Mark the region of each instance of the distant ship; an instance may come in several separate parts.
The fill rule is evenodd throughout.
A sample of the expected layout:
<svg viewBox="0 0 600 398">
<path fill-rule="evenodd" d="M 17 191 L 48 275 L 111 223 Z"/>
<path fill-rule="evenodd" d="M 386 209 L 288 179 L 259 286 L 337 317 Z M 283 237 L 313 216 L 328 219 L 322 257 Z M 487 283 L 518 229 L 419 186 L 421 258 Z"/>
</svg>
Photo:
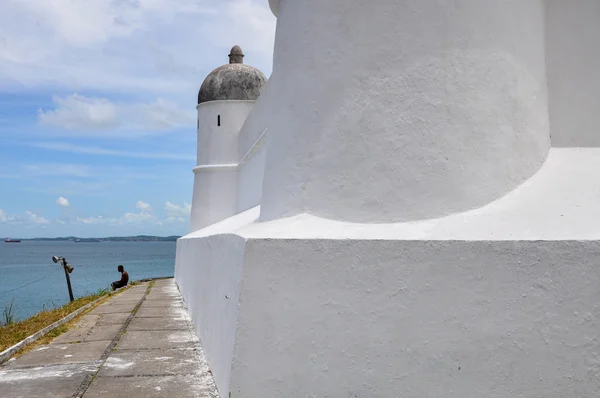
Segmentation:
<svg viewBox="0 0 600 398">
<path fill-rule="evenodd" d="M 20 240 L 19 240 L 7 238 L 6 240 L 5 238 L 5 243 L 19 243 L 22 241 Z"/>
</svg>

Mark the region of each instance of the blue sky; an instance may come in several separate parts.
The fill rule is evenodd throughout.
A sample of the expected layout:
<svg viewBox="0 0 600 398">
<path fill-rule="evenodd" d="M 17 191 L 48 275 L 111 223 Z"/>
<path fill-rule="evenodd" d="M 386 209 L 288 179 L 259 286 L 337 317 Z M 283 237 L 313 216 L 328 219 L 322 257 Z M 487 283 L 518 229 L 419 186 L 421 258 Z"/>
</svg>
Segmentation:
<svg viewBox="0 0 600 398">
<path fill-rule="evenodd" d="M 264 0 L 0 0 L 0 169 L 0 237 L 49 237 L 71 235 L 90 237 L 148 234 L 162 235 L 185 234 L 188 229 L 196 151 L 195 112 L 197 91 L 205 76 L 213 69 L 227 62 L 228 51 L 235 44 L 241 45 L 246 55 L 245 61 L 270 75 L 276 21 Z"/>
</svg>

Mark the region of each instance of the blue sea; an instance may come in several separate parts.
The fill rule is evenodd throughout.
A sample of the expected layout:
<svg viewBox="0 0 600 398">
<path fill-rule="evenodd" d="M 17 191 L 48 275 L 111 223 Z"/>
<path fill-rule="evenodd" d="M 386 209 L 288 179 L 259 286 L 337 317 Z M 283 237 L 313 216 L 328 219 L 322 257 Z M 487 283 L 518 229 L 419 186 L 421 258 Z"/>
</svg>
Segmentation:
<svg viewBox="0 0 600 398">
<path fill-rule="evenodd" d="M 13 311 L 18 319 L 25 319 L 46 308 L 63 305 L 69 301 L 69 297 L 64 272 L 60 264 L 53 263 L 52 256 L 66 257 L 68 263 L 76 268 L 70 275 L 74 296 L 78 297 L 93 293 L 100 289 L 110 287 L 110 282 L 121 279 L 116 267 L 121 263 L 130 276 L 130 281 L 156 277 L 174 276 L 176 242 L 99 242 L 95 243 L 79 242 L 48 242 L 24 241 L 20 243 L 5 243 L 0 240 L 0 316 L 6 305 L 14 299 Z"/>
</svg>

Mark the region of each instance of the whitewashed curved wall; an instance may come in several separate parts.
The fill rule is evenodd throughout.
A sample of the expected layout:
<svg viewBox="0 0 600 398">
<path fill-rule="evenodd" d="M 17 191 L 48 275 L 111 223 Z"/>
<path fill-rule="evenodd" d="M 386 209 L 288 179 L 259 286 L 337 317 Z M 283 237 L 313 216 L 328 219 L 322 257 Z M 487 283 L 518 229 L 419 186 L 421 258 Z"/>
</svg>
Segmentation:
<svg viewBox="0 0 600 398">
<path fill-rule="evenodd" d="M 244 158 L 267 129 L 270 123 L 272 115 L 271 116 L 272 105 L 276 100 L 270 93 L 268 81 L 260 96 L 256 101 L 239 134 L 238 151 L 238 157 L 240 160 Z"/>
<path fill-rule="evenodd" d="M 271 2 L 278 11 L 273 73 L 268 86 L 273 98 L 261 209 L 261 221 L 307 212 L 332 219 L 362 222 L 395 222 L 434 217 L 481 206 L 505 194 L 533 175 L 543 163 L 550 146 L 544 44 L 544 5 L 542 1 L 460 0 L 449 2 L 414 0 L 378 0 L 376 6 L 369 0 L 334 0 L 314 2 L 283 0 Z"/>
<path fill-rule="evenodd" d="M 219 169 L 207 170 L 195 170 L 194 181 L 193 199 L 190 220 L 190 232 L 194 232 L 232 216 L 237 213 L 237 171 L 235 167 L 224 167 Z"/>
<path fill-rule="evenodd" d="M 240 162 L 238 169 L 237 211 L 242 212 L 259 205 L 261 201 L 266 152 L 266 145 L 268 141 L 268 127 L 270 122 L 272 101 L 272 97 L 269 93 L 269 84 L 268 82 L 253 107 L 252 111 L 248 116 L 239 134 L 238 149 L 238 158 Z"/>
<path fill-rule="evenodd" d="M 198 105 L 198 138 L 197 161 L 198 166 L 194 170 L 195 175 L 190 226 L 190 231 L 193 232 L 229 217 L 237 213 L 237 183 L 238 144 L 240 130 L 252 109 L 255 101 L 213 101 Z M 220 126 L 217 124 L 220 115 Z"/>
<path fill-rule="evenodd" d="M 198 138 L 197 165 L 229 164 L 238 162 L 238 143 L 240 130 L 244 124 L 254 105 L 255 101 L 233 101 L 214 101 L 203 103 L 197 106 L 198 114 Z M 218 117 L 220 115 L 221 125 L 218 127 Z"/>
<path fill-rule="evenodd" d="M 238 167 L 237 196 L 237 200 L 236 209 L 237 213 L 245 211 L 259 205 L 261 200 L 265 161 L 266 155 L 266 147 L 264 146 L 255 151 L 248 161 Z"/>
<path fill-rule="evenodd" d="M 547 44 L 548 78 L 550 94 L 550 112 L 552 139 L 553 146 L 562 147 L 600 147 L 600 0 L 579 0 L 575 1 L 547 0 Z"/>
</svg>

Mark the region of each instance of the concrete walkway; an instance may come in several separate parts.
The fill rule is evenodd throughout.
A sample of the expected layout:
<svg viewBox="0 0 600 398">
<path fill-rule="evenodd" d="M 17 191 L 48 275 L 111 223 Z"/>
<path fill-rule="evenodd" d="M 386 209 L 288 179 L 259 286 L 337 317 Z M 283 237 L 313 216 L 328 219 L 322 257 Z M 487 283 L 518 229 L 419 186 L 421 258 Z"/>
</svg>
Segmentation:
<svg viewBox="0 0 600 398">
<path fill-rule="evenodd" d="M 218 397 L 215 386 L 174 280 L 157 280 L 150 289 L 148 283 L 140 284 L 112 297 L 81 318 L 76 327 L 55 339 L 51 344 L 39 347 L 0 366 L 0 396 L 4 398 L 63 397 L 211 397 Z"/>
</svg>

